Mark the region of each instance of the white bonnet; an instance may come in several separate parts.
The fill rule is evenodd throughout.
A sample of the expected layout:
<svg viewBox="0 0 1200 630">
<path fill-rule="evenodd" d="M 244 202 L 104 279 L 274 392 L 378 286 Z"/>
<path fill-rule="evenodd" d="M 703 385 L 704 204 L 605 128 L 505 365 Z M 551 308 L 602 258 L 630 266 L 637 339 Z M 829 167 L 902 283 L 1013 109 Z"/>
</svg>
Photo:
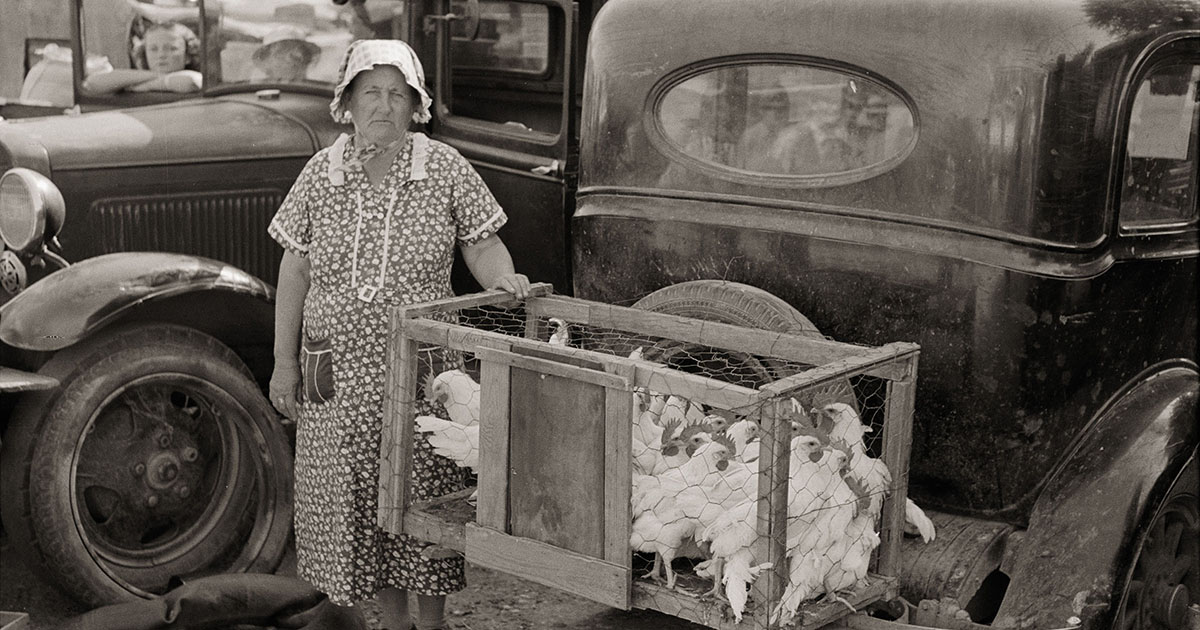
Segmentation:
<svg viewBox="0 0 1200 630">
<path fill-rule="evenodd" d="M 410 46 L 403 41 L 390 39 L 373 39 L 353 41 L 345 52 L 339 72 L 340 80 L 334 90 L 334 94 L 330 106 L 330 111 L 334 120 L 344 124 L 350 122 L 350 116 L 342 102 L 343 92 L 356 75 L 379 65 L 392 65 L 401 71 L 407 84 L 416 90 L 419 95 L 420 103 L 413 115 L 413 120 L 418 123 L 426 123 L 431 119 L 430 109 L 432 101 L 424 86 L 424 74 L 422 66 L 416 54 Z"/>
</svg>

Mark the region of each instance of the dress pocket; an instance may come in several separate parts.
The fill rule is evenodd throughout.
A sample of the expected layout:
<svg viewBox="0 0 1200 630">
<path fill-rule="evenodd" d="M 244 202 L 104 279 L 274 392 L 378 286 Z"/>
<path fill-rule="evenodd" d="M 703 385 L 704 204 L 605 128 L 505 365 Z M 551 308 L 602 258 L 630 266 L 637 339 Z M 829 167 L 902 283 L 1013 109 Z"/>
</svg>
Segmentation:
<svg viewBox="0 0 1200 630">
<path fill-rule="evenodd" d="M 301 345 L 301 373 L 305 400 L 311 403 L 323 403 L 332 399 L 335 394 L 333 371 L 333 357 L 331 340 L 327 338 L 314 340 L 305 335 Z"/>
</svg>

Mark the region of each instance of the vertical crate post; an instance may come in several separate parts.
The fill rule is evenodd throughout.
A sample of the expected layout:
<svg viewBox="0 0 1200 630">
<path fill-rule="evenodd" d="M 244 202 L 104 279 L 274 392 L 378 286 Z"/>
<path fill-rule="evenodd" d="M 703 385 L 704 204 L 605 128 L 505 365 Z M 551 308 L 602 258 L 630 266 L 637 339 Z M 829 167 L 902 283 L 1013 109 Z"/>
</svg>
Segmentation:
<svg viewBox="0 0 1200 630">
<path fill-rule="evenodd" d="M 887 399 L 885 409 L 883 456 L 892 473 L 892 489 L 884 504 L 881 530 L 884 538 L 881 544 L 876 570 L 880 574 L 893 576 L 899 575 L 901 562 L 900 545 L 904 530 L 908 471 L 912 437 L 912 418 L 914 409 L 918 355 L 914 354 L 907 361 L 907 375 L 899 380 L 889 380 L 887 386 Z"/>
<path fill-rule="evenodd" d="M 404 514 L 410 504 L 409 482 L 412 466 L 413 422 L 417 385 L 417 342 L 403 334 L 407 317 L 405 309 L 397 307 L 389 311 L 389 330 L 393 331 L 387 340 L 386 363 L 394 368 L 386 372 L 383 416 L 384 420 L 380 444 L 380 474 L 378 495 L 377 522 L 382 529 L 394 534 L 403 533 Z"/>
<path fill-rule="evenodd" d="M 605 411 L 605 448 L 606 452 L 604 481 L 605 509 L 605 539 L 604 560 L 628 567 L 632 566 L 630 548 L 632 475 L 631 450 L 634 393 L 610 388 L 606 390 Z M 633 365 L 607 365 L 606 371 L 633 381 L 635 369 Z"/>
<path fill-rule="evenodd" d="M 761 443 L 759 457 L 760 462 L 757 504 L 757 528 L 760 536 L 756 544 L 766 548 L 756 552 L 756 556 L 772 563 L 772 569 L 763 572 L 753 585 L 756 606 L 755 627 L 764 630 L 770 626 L 771 604 L 779 602 L 788 579 L 788 570 L 786 554 L 788 487 L 790 476 L 790 443 L 791 427 L 785 416 L 783 399 L 775 398 L 763 402 L 760 408 Z"/>
<path fill-rule="evenodd" d="M 481 361 L 480 372 L 481 401 L 488 401 L 481 407 L 479 468 L 481 472 L 478 481 L 479 492 L 476 509 L 476 523 L 500 531 L 506 531 L 509 523 L 508 504 L 509 439 L 510 409 L 508 403 L 511 373 L 510 366 L 499 362 Z M 496 341 L 487 340 L 480 342 L 480 346 L 503 351 L 508 351 L 511 345 Z"/>
</svg>

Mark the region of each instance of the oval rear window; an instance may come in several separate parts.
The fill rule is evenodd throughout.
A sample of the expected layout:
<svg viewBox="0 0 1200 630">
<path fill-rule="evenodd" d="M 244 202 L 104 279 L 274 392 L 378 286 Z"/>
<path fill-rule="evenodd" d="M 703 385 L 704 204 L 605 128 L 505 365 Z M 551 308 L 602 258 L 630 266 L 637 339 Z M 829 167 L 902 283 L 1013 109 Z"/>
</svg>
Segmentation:
<svg viewBox="0 0 1200 630">
<path fill-rule="evenodd" d="M 838 183 L 831 176 L 848 173 L 870 176 L 894 166 L 910 152 L 915 143 L 914 116 L 906 101 L 888 87 L 859 75 L 795 63 L 786 64 L 775 62 L 723 66 L 694 75 L 668 88 L 658 102 L 657 117 L 661 132 L 676 151 L 702 162 L 732 169 L 735 175 L 767 175 L 773 178 L 818 178 L 825 183 Z"/>
</svg>

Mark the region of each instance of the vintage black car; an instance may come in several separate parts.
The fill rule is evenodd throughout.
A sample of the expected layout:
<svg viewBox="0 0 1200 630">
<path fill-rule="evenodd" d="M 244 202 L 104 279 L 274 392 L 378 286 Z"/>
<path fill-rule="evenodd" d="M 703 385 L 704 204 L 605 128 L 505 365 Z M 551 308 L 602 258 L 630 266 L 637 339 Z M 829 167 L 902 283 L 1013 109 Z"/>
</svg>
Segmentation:
<svg viewBox="0 0 1200 630">
<path fill-rule="evenodd" d="M 1006 2 L 935 0 L 812 2 L 689 0 L 514 0 L 261 3 L 208 0 L 192 18 L 205 44 L 203 96 L 163 104 L 0 125 L 0 167 L 7 169 L 0 212 L 6 302 L 0 310 L 5 395 L 4 522 L 34 562 L 77 596 L 95 602 L 160 591 L 169 575 L 209 569 L 270 570 L 281 552 L 290 488 L 286 438 L 257 389 L 269 372 L 271 296 L 278 251 L 263 227 L 305 159 L 341 131 L 327 120 L 328 68 L 305 83 L 262 83 L 241 65 L 274 26 L 294 26 L 309 5 L 326 60 L 351 36 L 403 36 L 423 55 L 436 103 L 430 134 L 456 147 L 474 163 L 513 218 L 503 233 L 524 273 L 581 297 L 767 328 L 810 329 L 853 343 L 917 342 L 922 347 L 909 490 L 940 525 L 937 542 L 905 547 L 901 592 L 911 599 L 954 597 L 979 621 L 1036 627 L 1188 628 L 1190 606 L 1200 601 L 1197 308 L 1200 4 L 1194 0 Z M 89 0 L 76 0 L 77 32 L 88 34 Z"/>
<path fill-rule="evenodd" d="M 804 317 L 834 339 L 869 344 L 911 340 L 921 346 L 909 490 L 918 502 L 943 513 L 936 519 L 950 540 L 905 549 L 905 579 L 910 597 L 955 595 L 977 621 L 1004 620 L 1034 627 L 1187 628 L 1187 606 L 1200 600 L 1197 332 L 1198 173 L 1200 141 L 1200 4 L 1193 2 L 1075 2 L 880 1 L 823 3 L 620 0 L 607 5 L 591 29 L 584 86 L 577 204 L 571 231 L 576 296 L 644 306 L 762 326 L 799 326 Z"/>
</svg>

